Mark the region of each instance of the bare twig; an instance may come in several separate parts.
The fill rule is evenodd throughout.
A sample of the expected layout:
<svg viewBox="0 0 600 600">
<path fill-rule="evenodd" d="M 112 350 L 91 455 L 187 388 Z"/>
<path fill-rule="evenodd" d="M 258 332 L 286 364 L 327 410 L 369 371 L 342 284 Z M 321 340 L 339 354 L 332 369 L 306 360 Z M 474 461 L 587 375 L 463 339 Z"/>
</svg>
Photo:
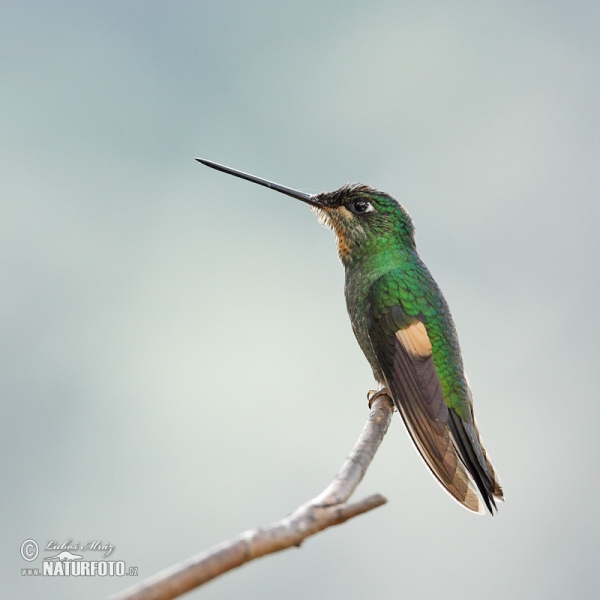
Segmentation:
<svg viewBox="0 0 600 600">
<path fill-rule="evenodd" d="M 169 600 L 197 587 L 226 572 L 254 559 L 295 546 L 299 546 L 306 538 L 333 525 L 337 525 L 386 503 L 386 499 L 377 493 L 353 504 L 345 504 L 362 479 L 388 428 L 393 410 L 392 400 L 386 394 L 380 393 L 374 399 L 369 417 L 355 446 L 331 484 L 318 496 L 296 509 L 293 513 L 265 528 L 258 528 L 244 532 L 234 539 L 220 544 L 167 569 L 109 598 L 108 600 Z"/>
</svg>

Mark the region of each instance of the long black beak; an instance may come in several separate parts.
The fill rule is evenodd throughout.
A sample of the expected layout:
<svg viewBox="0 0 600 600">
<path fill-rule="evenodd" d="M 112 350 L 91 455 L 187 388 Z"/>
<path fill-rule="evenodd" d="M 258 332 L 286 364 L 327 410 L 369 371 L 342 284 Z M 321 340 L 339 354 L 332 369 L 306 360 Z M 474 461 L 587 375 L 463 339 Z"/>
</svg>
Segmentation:
<svg viewBox="0 0 600 600">
<path fill-rule="evenodd" d="M 269 188 L 287 195 L 300 200 L 313 206 L 323 206 L 317 201 L 316 197 L 294 189 L 257 177 L 211 161 L 204 159 L 196 158 L 197 161 L 212 168 L 223 172 L 252 182 Z"/>
</svg>

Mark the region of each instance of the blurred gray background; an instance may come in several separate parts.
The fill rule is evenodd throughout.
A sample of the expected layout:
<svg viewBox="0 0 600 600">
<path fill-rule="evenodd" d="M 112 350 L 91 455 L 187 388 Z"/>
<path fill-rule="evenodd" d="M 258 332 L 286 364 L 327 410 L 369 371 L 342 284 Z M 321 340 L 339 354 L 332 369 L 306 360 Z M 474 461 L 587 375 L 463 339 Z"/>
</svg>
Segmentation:
<svg viewBox="0 0 600 600">
<path fill-rule="evenodd" d="M 350 180 L 366 182 L 396 196 L 415 218 L 420 252 L 447 296 L 457 324 L 483 438 L 506 487 L 507 501 L 496 518 L 469 515 L 441 491 L 414 450 L 397 416 L 356 497 L 379 491 L 389 499 L 387 506 L 307 541 L 303 547 L 255 562 L 190 594 L 189 598 L 444 598 L 535 599 L 596 598 L 600 581 L 598 341 L 600 7 L 593 1 L 263 2 L 6 2 L 0 17 L 0 323 L 1 483 L 0 595 L 4 598 L 100 598 L 134 583 L 132 578 L 37 578 L 21 576 L 21 568 L 42 566 L 20 558 L 20 543 L 100 540 L 116 547 L 111 558 L 139 567 L 138 580 L 251 527 L 281 518 L 325 487 L 349 452 L 367 416 L 366 393 L 373 385 L 370 369 L 353 338 L 343 301 L 343 273 L 333 239 L 304 204 L 200 166 L 193 157 L 206 157 L 309 192 L 331 190 Z"/>
</svg>

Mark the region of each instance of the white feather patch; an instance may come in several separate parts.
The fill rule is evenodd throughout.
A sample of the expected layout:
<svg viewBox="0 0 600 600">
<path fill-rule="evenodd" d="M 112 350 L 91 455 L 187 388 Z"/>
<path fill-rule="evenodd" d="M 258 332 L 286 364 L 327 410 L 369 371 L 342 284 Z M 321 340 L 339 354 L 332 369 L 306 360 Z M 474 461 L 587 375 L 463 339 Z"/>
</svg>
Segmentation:
<svg viewBox="0 0 600 600">
<path fill-rule="evenodd" d="M 395 335 L 402 344 L 406 351 L 415 356 L 419 356 L 425 358 L 432 355 L 432 346 L 425 327 L 422 322 L 417 322 L 412 324 L 407 328 L 398 330 Z"/>
</svg>

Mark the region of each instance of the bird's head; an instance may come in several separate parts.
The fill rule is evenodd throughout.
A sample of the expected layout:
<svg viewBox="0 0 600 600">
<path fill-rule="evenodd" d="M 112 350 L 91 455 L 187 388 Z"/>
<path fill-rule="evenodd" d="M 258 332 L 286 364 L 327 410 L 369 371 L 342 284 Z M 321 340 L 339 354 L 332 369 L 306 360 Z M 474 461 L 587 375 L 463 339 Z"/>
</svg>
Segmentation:
<svg viewBox="0 0 600 600">
<path fill-rule="evenodd" d="M 335 231 L 340 259 L 346 264 L 351 263 L 363 256 L 372 252 L 380 252 L 387 247 L 398 246 L 414 249 L 414 225 L 407 211 L 393 197 L 364 184 L 356 183 L 345 185 L 335 191 L 322 193 L 311 197 L 314 202 L 312 207 L 321 222 Z"/>
</svg>

